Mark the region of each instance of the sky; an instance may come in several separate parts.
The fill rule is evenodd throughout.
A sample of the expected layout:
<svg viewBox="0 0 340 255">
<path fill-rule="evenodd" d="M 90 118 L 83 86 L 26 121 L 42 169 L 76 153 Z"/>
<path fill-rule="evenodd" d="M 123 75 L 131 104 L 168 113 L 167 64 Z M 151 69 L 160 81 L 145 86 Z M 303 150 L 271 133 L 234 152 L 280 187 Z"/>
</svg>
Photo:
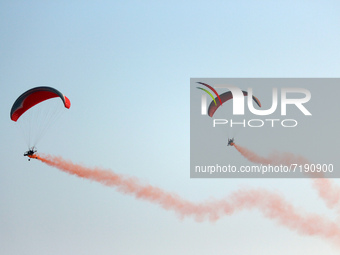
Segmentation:
<svg viewBox="0 0 340 255">
<path fill-rule="evenodd" d="M 21 93 L 35 86 L 49 86 L 57 88 L 71 100 L 71 107 L 51 127 L 37 146 L 39 152 L 54 155 L 91 167 L 100 167 L 121 174 L 134 177 L 195 202 L 224 198 L 241 187 L 261 188 L 278 193 L 303 211 L 317 213 L 338 221 L 338 214 L 328 209 L 317 195 L 309 179 L 190 179 L 190 78 L 267 77 L 279 78 L 292 77 L 339 77 L 340 56 L 339 45 L 340 5 L 338 1 L 165 1 L 4 1 L 0 3 L 0 103 L 1 150 L 0 159 L 0 246 L 3 254 L 205 254 L 209 253 L 218 254 L 339 254 L 339 249 L 325 239 L 300 235 L 263 216 L 258 210 L 243 211 L 213 222 L 197 222 L 191 218 L 182 219 L 174 212 L 165 210 L 158 205 L 137 199 L 95 182 L 72 176 L 34 160 L 29 162 L 22 155 L 28 148 L 19 130 L 9 117 L 12 104 Z M 262 155 L 276 149 L 275 144 L 269 144 L 256 152 Z M 329 134 L 325 128 L 318 131 L 321 137 Z"/>
</svg>

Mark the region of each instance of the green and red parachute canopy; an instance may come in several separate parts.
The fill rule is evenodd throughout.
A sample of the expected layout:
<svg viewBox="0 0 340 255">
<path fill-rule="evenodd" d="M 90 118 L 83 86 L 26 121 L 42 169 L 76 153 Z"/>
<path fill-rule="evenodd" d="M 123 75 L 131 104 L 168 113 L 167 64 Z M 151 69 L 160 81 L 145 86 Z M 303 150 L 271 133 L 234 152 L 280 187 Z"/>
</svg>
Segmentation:
<svg viewBox="0 0 340 255">
<path fill-rule="evenodd" d="M 231 90 L 220 95 L 219 96 L 220 102 L 217 97 L 215 98 L 216 104 L 216 106 L 213 100 L 212 102 L 211 102 L 208 108 L 208 114 L 210 117 L 214 117 L 213 116 L 216 111 L 221 105 L 229 100 L 233 99 L 233 94 L 232 96 Z M 257 97 L 253 96 L 252 97 L 252 98 L 259 107 L 261 107 L 261 103 Z M 248 94 L 246 91 L 242 91 L 242 92 L 244 96 L 248 96 Z"/>
<path fill-rule="evenodd" d="M 60 92 L 54 88 L 50 87 L 42 86 L 44 87 L 36 87 L 29 90 L 20 95 L 14 103 L 12 107 L 10 112 L 10 116 L 11 120 L 16 121 L 21 117 L 21 115 L 34 106 L 46 100 L 53 98 L 60 97 L 65 107 L 65 108 L 69 109 L 71 104 L 69 99 Z"/>
</svg>

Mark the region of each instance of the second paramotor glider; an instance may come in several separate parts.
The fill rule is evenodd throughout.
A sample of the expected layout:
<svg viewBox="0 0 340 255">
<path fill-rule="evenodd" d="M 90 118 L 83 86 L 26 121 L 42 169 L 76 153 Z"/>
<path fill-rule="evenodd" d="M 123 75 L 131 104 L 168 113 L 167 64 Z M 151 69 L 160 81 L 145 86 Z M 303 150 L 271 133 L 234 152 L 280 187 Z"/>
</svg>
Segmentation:
<svg viewBox="0 0 340 255">
<path fill-rule="evenodd" d="M 210 104 L 208 108 L 208 115 L 211 117 L 213 117 L 214 114 L 219 107 L 224 103 L 233 98 L 231 91 L 229 91 L 219 95 L 219 96 L 221 100 L 222 104 L 217 99 L 217 97 L 215 98 L 216 104 L 213 100 Z M 258 98 L 254 96 L 252 96 L 253 99 L 258 106 L 261 107 L 261 104 Z M 242 92 L 244 96 L 248 96 L 248 94 L 246 91 L 242 91 Z"/>
</svg>

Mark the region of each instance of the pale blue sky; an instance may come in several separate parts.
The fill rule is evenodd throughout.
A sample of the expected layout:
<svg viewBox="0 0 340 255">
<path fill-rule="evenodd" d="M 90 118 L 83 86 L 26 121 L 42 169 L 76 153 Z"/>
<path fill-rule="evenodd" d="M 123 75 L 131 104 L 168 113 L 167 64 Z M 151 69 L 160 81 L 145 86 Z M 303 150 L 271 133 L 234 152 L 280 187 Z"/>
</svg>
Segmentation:
<svg viewBox="0 0 340 255">
<path fill-rule="evenodd" d="M 36 161 L 29 162 L 21 155 L 27 147 L 9 116 L 11 105 L 21 93 L 30 88 L 43 85 L 55 87 L 69 97 L 72 103 L 71 109 L 62 116 L 38 145 L 39 151 L 58 155 L 89 166 L 99 166 L 133 176 L 194 201 L 221 198 L 240 187 L 260 187 L 278 191 L 294 204 L 306 211 L 324 214 L 332 219 L 336 218 L 318 198 L 309 180 L 243 180 L 239 179 L 193 180 L 189 178 L 189 85 L 191 77 L 339 77 L 340 5 L 338 1 L 131 1 L 4 1 L 0 2 L 0 82 L 2 91 L 0 98 L 1 153 L 0 186 L 0 246 L 3 254 L 248 254 L 336 254 L 337 250 L 326 241 L 319 238 L 303 237 L 265 218 L 257 211 L 245 212 L 224 218 L 215 223 L 197 223 L 192 219 L 181 220 L 174 214 L 147 202 L 137 200 L 96 183 L 70 176 Z"/>
</svg>

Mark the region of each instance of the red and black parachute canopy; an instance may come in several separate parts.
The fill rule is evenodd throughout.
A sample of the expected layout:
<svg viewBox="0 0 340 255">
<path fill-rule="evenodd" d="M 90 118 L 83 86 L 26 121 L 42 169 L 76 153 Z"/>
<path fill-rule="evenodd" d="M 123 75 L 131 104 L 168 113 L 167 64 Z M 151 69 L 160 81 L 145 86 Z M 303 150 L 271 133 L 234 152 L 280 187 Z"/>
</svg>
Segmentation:
<svg viewBox="0 0 340 255">
<path fill-rule="evenodd" d="M 60 97 L 65 107 L 66 108 L 70 108 L 71 103 L 69 99 L 60 92 L 54 88 L 50 87 L 42 86 L 44 87 L 36 87 L 29 90 L 20 95 L 14 103 L 12 107 L 10 112 L 10 116 L 11 120 L 16 121 L 20 118 L 20 116 L 32 107 L 46 100 L 53 98 Z"/>
</svg>

